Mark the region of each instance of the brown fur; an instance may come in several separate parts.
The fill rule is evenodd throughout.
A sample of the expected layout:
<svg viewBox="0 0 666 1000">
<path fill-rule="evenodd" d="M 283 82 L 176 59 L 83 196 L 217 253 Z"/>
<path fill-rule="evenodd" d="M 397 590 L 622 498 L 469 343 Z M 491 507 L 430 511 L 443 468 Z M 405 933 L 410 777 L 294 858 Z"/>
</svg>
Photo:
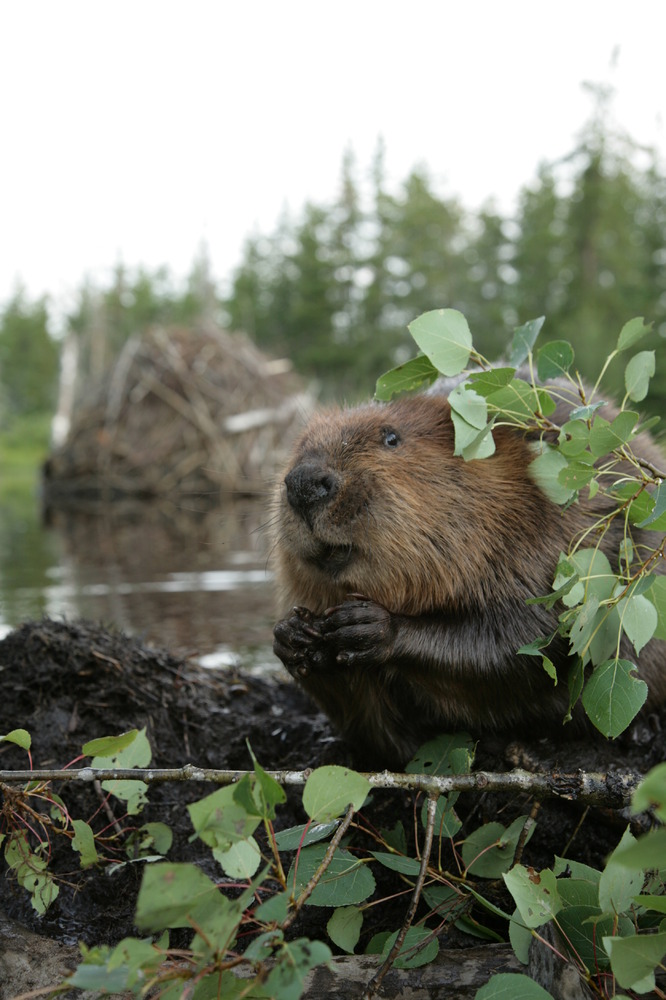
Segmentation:
<svg viewBox="0 0 666 1000">
<path fill-rule="evenodd" d="M 275 627 L 275 652 L 335 722 L 366 764 L 403 765 L 417 746 L 437 732 L 466 728 L 474 732 L 538 735 L 560 729 L 567 709 L 568 642 L 558 637 L 547 650 L 562 676 L 555 687 L 536 658 L 515 655 L 520 646 L 555 629 L 558 611 L 526 603 L 527 598 L 550 593 L 557 560 L 576 535 L 594 523 L 607 500 L 582 500 L 565 510 L 548 500 L 530 476 L 533 447 L 525 437 L 506 428 L 495 431 L 496 453 L 490 458 L 467 462 L 453 455 L 453 429 L 449 405 L 443 395 L 431 394 L 325 413 L 314 418 L 295 448 L 286 479 L 277 492 L 277 571 L 284 617 Z M 652 640 L 641 654 L 640 673 L 650 686 L 647 709 L 666 698 L 666 643 Z M 618 518 L 600 543 L 615 569 L 623 528 Z M 663 466 L 663 459 L 652 441 L 641 441 L 642 455 Z M 567 415 L 562 410 L 552 418 L 563 423 Z M 641 545 L 641 533 L 634 531 L 634 547 Z M 636 660 L 630 646 L 622 654 Z"/>
</svg>

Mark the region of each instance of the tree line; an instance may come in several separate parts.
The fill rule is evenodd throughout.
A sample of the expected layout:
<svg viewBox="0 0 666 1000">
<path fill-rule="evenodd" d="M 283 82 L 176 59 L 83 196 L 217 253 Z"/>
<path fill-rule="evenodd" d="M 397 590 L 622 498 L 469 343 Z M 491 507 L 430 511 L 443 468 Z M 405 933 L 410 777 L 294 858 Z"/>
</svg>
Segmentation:
<svg viewBox="0 0 666 1000">
<path fill-rule="evenodd" d="M 491 202 L 472 212 L 458 198 L 441 193 L 426 166 L 415 167 L 395 190 L 386 182 L 383 147 L 379 146 L 369 170 L 362 172 L 350 151 L 344 156 L 338 195 L 325 204 L 307 203 L 298 213 L 285 213 L 273 232 L 248 236 L 238 265 L 224 283 L 214 278 L 204 250 L 199 254 L 186 281 L 179 283 L 165 266 L 154 271 L 117 266 L 105 287 L 85 282 L 65 320 L 66 336 L 77 338 L 79 360 L 87 378 L 99 376 L 129 336 L 155 324 L 183 325 L 210 322 L 248 333 L 268 354 L 290 357 L 298 371 L 320 381 L 324 396 L 350 399 L 371 394 L 376 376 L 411 353 L 407 323 L 426 310 L 445 306 L 459 309 L 466 315 L 480 350 L 491 359 L 503 351 L 512 327 L 540 315 L 546 315 L 545 338 L 571 340 L 581 372 L 594 375 L 623 322 L 637 314 L 654 323 L 657 370 L 646 406 L 657 410 L 666 392 L 666 173 L 654 150 L 642 148 L 610 124 L 608 94 L 598 88 L 596 109 L 569 154 L 543 166 L 519 192 L 514 212 L 502 214 Z M 20 289 L 0 313 L 0 426 L 21 414 L 53 408 L 60 348 L 48 333 L 49 305 L 45 298 L 33 301 Z"/>
</svg>

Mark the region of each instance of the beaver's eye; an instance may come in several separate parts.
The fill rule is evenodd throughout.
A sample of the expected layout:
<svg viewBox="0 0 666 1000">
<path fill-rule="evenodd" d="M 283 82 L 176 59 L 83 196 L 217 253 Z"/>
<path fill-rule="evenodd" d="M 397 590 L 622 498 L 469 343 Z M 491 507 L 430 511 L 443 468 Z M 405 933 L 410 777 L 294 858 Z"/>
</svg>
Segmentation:
<svg viewBox="0 0 666 1000">
<path fill-rule="evenodd" d="M 382 439 L 383 443 L 386 447 L 393 448 L 397 447 L 400 443 L 401 439 L 398 433 L 392 429 L 387 428 L 382 431 Z"/>
</svg>

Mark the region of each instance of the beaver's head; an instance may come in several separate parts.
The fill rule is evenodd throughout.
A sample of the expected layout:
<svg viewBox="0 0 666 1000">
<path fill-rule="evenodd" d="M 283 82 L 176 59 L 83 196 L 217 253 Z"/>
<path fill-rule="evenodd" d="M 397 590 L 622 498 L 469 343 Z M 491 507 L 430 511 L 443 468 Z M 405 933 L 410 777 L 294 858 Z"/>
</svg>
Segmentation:
<svg viewBox="0 0 666 1000">
<path fill-rule="evenodd" d="M 522 440 L 499 441 L 495 457 L 469 463 L 454 454 L 454 431 L 449 404 L 443 396 L 427 395 L 344 410 L 332 410 L 316 415 L 297 444 L 277 496 L 277 532 L 278 574 L 291 599 L 327 606 L 353 592 L 361 592 L 393 610 L 424 612 L 457 601 L 461 587 L 487 585 L 488 564 L 497 562 L 497 547 L 508 528 L 516 532 L 508 499 L 523 487 L 535 492 L 526 474 L 530 456 Z"/>
<path fill-rule="evenodd" d="M 400 531 L 405 533 L 418 515 L 424 490 L 431 490 L 443 457 L 453 454 L 453 431 L 448 404 L 443 400 L 422 398 L 385 404 L 372 404 L 354 409 L 324 412 L 313 420 L 297 445 L 290 468 L 285 477 L 281 503 L 283 525 L 293 528 L 292 542 L 305 561 L 329 575 L 342 576 L 357 562 L 371 558 L 378 541 L 377 534 Z"/>
</svg>

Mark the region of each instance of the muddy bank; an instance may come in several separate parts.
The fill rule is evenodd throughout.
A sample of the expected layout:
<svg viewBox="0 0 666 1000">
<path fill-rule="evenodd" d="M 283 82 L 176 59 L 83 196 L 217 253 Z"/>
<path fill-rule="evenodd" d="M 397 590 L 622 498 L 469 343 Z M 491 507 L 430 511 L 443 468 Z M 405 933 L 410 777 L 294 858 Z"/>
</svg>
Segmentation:
<svg viewBox="0 0 666 1000">
<path fill-rule="evenodd" d="M 310 707 L 306 697 L 292 683 L 269 682 L 231 672 L 219 674 L 193 666 L 164 650 L 150 648 L 131 638 L 88 623 L 43 622 L 25 624 L 0 642 L 0 734 L 21 727 L 31 732 L 33 767 L 64 767 L 81 755 L 81 745 L 91 738 L 145 727 L 153 752 L 152 764 L 162 768 L 190 762 L 218 768 L 246 769 L 251 763 L 246 740 L 260 760 L 278 767 L 302 768 L 325 757 L 332 743 L 326 719 Z M 93 869 L 86 872 L 71 871 L 73 858 L 69 844 L 54 836 L 51 868 L 67 873 L 58 897 L 42 918 L 35 915 L 25 893 L 4 871 L 0 884 L 0 905 L 7 915 L 38 931 L 69 943 L 117 940 L 131 931 L 134 904 L 140 873 L 137 866 L 128 866 L 111 879 Z M 184 806 L 209 792 L 211 787 L 200 783 L 184 788 L 172 785 L 152 787 L 142 821 L 162 820 L 174 829 L 174 861 L 207 851 L 186 843 L 191 831 Z M 94 789 L 68 786 L 59 790 L 72 817 L 88 819 L 99 811 L 100 803 Z M 0 745 L 0 769 L 27 768 L 26 752 L 5 742 Z M 284 825 L 302 821 L 290 813 Z"/>
<path fill-rule="evenodd" d="M 31 733 L 33 767 L 59 768 L 76 761 L 86 740 L 145 727 L 156 767 L 176 767 L 188 762 L 205 767 L 243 769 L 251 766 L 246 740 L 264 767 L 298 769 L 326 763 L 352 763 L 349 750 L 334 736 L 325 718 L 290 680 L 265 680 L 238 672 L 218 673 L 204 670 L 162 649 L 149 647 L 132 638 L 94 624 L 45 621 L 23 624 L 0 642 L 0 734 L 22 726 Z M 141 876 L 140 865 L 127 865 L 111 876 L 95 867 L 82 871 L 67 839 L 53 835 L 50 867 L 61 878 L 59 895 L 43 917 L 34 913 L 27 896 L 0 859 L 0 911 L 14 922 L 62 944 L 114 942 L 133 933 L 133 914 Z M 556 853 L 598 867 L 619 840 L 627 818 L 559 800 L 542 803 L 535 832 L 522 860 L 538 868 L 550 865 Z M 482 766 L 503 771 L 517 764 L 538 767 L 561 765 L 562 770 L 628 768 L 644 771 L 666 756 L 665 730 L 656 719 L 652 730 L 643 730 L 621 744 L 574 744 L 555 752 L 548 743 L 532 747 L 480 746 Z M 210 785 L 165 783 L 150 787 L 149 802 L 138 822 L 162 821 L 175 832 L 169 859 L 194 861 L 213 874 L 211 854 L 200 841 L 189 842 L 191 831 L 186 805 L 210 792 Z M 460 813 L 470 831 L 489 819 L 507 823 L 531 809 L 529 797 L 463 796 Z M 370 826 L 392 828 L 399 818 L 412 838 L 414 826 L 414 795 L 402 792 L 377 792 L 364 813 Z M 109 823 L 94 787 L 77 782 L 57 789 L 72 817 L 89 820 L 97 832 Z M 362 951 L 371 934 L 400 924 L 407 904 L 403 898 L 371 909 L 358 950 Z M 325 938 L 326 909 L 309 908 L 294 932 Z M 304 822 L 299 793 L 293 790 L 278 814 L 278 829 Z M 27 768 L 26 752 L 4 742 L 0 746 L 0 769 Z M 441 935 L 441 948 L 466 948 L 479 943 L 452 927 Z M 382 870 L 379 897 L 404 888 L 397 875 Z"/>
</svg>

